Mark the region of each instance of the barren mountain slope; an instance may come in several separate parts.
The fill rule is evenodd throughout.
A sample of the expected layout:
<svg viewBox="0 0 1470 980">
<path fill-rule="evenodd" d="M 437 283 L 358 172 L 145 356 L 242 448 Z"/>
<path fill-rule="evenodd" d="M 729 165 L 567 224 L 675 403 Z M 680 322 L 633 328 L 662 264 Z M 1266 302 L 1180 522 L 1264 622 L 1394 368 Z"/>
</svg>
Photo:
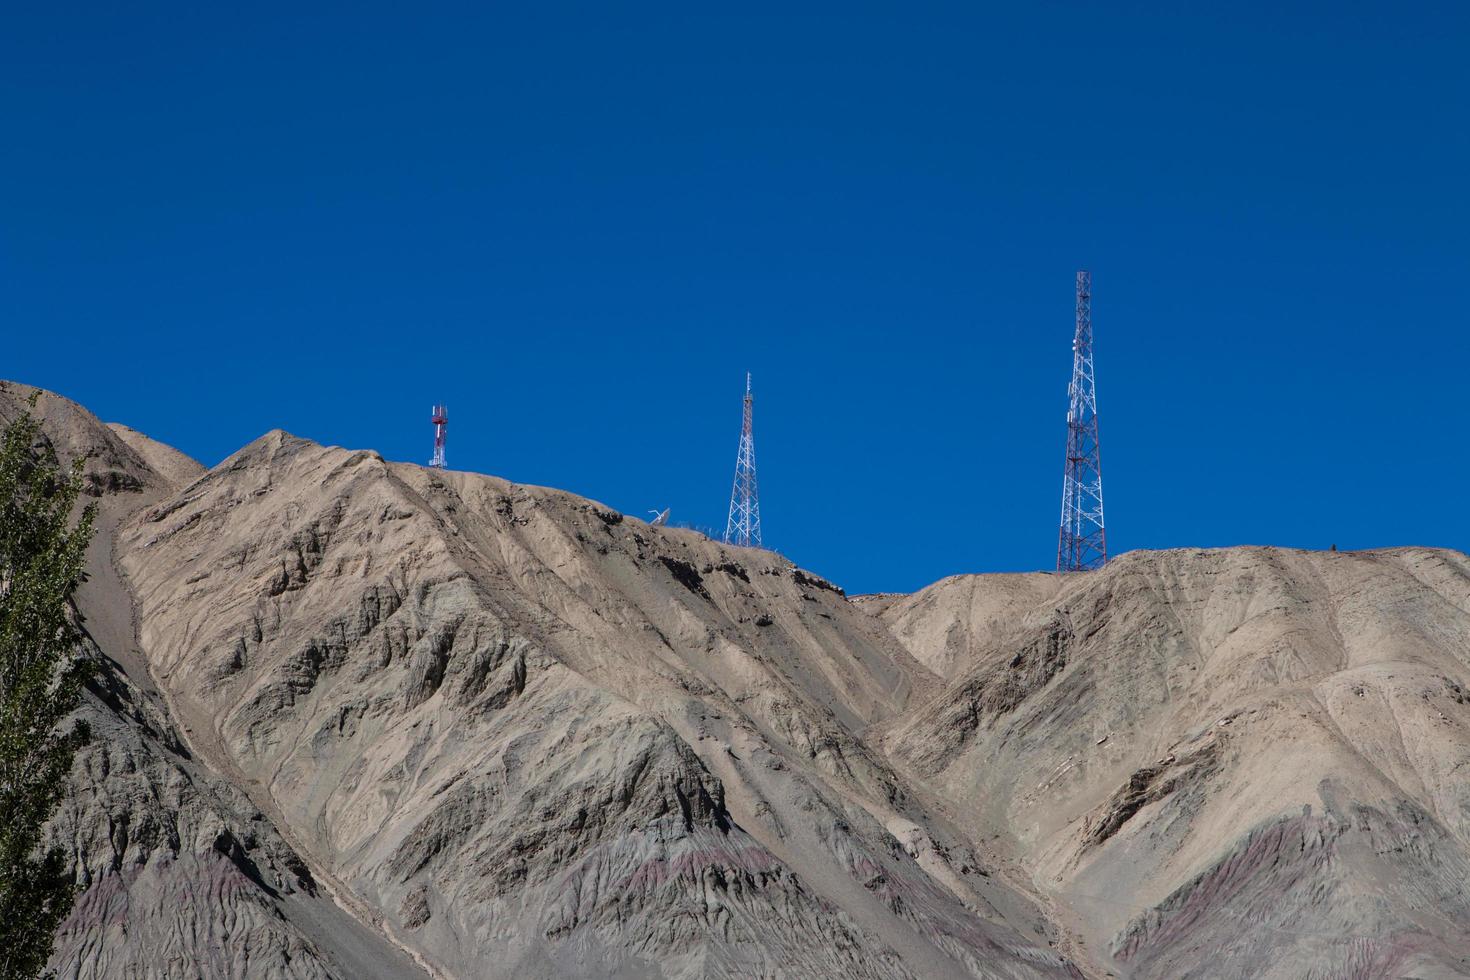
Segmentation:
<svg viewBox="0 0 1470 980">
<path fill-rule="evenodd" d="M 74 787 L 47 832 L 69 855 L 83 891 L 60 933 L 52 966 L 63 978 L 170 977 L 309 978 L 362 975 L 361 970 L 414 972 L 412 961 L 338 910 L 317 888 L 303 864 L 241 793 L 200 766 L 180 739 L 136 654 L 130 605 L 112 566 L 112 533 L 120 517 L 167 494 L 179 479 L 204 469 L 137 432 L 115 433 L 74 402 L 43 392 L 34 407 L 45 439 L 61 459 L 86 458 L 88 498 L 99 503 L 98 531 L 89 552 L 89 578 L 77 597 L 90 645 L 100 669 L 79 712 L 93 728 L 94 741 L 80 752 L 73 772 Z M 0 425 L 26 410 L 31 388 L 0 381 Z M 148 464 L 151 457 L 172 461 L 167 477 Z"/>
<path fill-rule="evenodd" d="M 382 928 L 448 976 L 868 977 L 1063 976 L 1071 971 L 1047 946 L 1046 924 L 1030 900 L 986 873 L 964 842 L 912 800 L 904 782 L 858 738 L 866 726 L 894 719 L 938 680 L 834 586 L 769 552 L 724 548 L 692 532 L 653 528 L 566 493 L 385 462 L 374 453 L 325 448 L 276 432 L 258 440 L 172 498 L 136 515 L 122 532 L 121 562 L 139 599 L 142 647 L 188 737 L 290 833 L 312 867 L 381 918 Z"/>
<path fill-rule="evenodd" d="M 911 595 L 875 597 L 868 611 L 879 614 L 896 637 L 914 657 L 947 680 L 970 668 L 977 649 L 997 635 L 1011 630 L 1020 616 L 1053 598 L 1063 585 L 1063 577 L 1044 574 L 953 575 Z"/>
<path fill-rule="evenodd" d="M 1130 977 L 1437 977 L 1470 975 L 1470 905 L 1464 886 L 1470 861 L 1470 561 L 1461 553 L 1417 549 L 1345 554 L 1246 548 L 1129 554 L 1094 574 L 1034 577 L 1037 602 L 1006 625 L 989 622 L 957 641 L 974 590 L 986 591 L 990 576 L 942 584 L 880 614 L 897 617 L 902 633 L 970 650 L 945 694 L 893 725 L 885 744 L 895 763 L 938 793 L 967 832 L 997 838 L 1051 895 L 1059 916 L 1071 919 L 1103 968 Z"/>
<path fill-rule="evenodd" d="M 911 596 L 845 597 L 839 588 L 769 552 L 723 547 L 693 532 L 654 528 L 572 495 L 468 474 L 431 471 L 270 433 L 208 472 L 148 438 L 48 395 L 36 406 L 60 454 L 88 456 L 88 484 L 104 509 L 81 606 L 104 669 L 84 708 L 100 738 L 78 758 L 75 793 L 51 825 L 87 887 L 61 937 L 55 962 L 62 976 L 460 977 L 1470 977 L 1470 780 L 1470 558 L 1423 548 L 1339 555 L 1251 548 L 1127 554 L 1096 574 L 955 576 Z M 24 388 L 0 385 L 0 419 L 19 411 Z"/>
<path fill-rule="evenodd" d="M 193 459 L 173 448 L 150 438 L 141 432 L 119 423 L 107 423 L 106 427 L 144 461 L 152 471 L 172 488 L 178 488 L 186 485 L 204 474 L 206 468 Z"/>
</svg>

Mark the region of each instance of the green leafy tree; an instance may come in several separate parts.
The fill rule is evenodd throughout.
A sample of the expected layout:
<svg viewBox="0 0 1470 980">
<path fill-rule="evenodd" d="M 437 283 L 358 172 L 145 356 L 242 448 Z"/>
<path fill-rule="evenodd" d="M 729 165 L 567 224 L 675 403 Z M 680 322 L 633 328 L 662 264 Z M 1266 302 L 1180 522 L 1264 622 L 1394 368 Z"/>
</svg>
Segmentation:
<svg viewBox="0 0 1470 980">
<path fill-rule="evenodd" d="M 63 724 L 78 705 L 92 664 L 80 654 L 81 631 L 71 596 L 85 575 L 85 550 L 93 532 L 95 505 L 89 505 L 74 524 L 73 516 L 82 484 L 81 460 L 65 471 L 39 435 L 40 425 L 26 413 L 6 427 L 0 439 L 0 979 L 40 977 L 53 947 L 55 931 L 72 907 L 75 889 L 60 849 L 42 850 L 42 829 L 64 794 L 74 753 L 90 737 L 85 723 Z"/>
</svg>

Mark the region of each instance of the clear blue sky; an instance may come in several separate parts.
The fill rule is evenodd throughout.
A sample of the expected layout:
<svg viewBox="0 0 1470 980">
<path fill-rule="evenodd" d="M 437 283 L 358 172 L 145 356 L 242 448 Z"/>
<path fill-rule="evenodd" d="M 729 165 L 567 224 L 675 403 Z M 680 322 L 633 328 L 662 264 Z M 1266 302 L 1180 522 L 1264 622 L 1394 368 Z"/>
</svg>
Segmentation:
<svg viewBox="0 0 1470 980">
<path fill-rule="evenodd" d="M 50 387 L 212 464 L 270 428 L 416 462 L 430 456 L 429 404 L 449 402 L 451 465 L 583 493 L 635 515 L 672 505 L 674 520 L 724 526 L 746 369 L 756 374 L 758 456 L 767 542 L 853 591 L 910 590 L 952 572 L 1048 568 L 1055 560 L 1075 269 L 1092 269 L 1107 514 L 1113 550 L 1254 543 L 1305 546 L 1470 545 L 1459 503 L 1470 476 L 1463 431 L 1470 275 L 1470 17 L 1465 4 L 1069 4 L 715 5 L 391 4 L 235 6 L 140 4 L 13 6 L 0 37 L 0 315 L 0 376 Z"/>
</svg>

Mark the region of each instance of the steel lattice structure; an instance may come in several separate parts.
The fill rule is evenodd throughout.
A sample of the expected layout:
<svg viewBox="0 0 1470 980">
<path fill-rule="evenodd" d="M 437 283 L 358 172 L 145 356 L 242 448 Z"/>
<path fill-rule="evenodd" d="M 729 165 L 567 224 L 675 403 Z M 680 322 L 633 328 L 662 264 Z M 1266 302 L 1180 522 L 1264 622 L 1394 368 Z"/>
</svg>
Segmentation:
<svg viewBox="0 0 1470 980">
<path fill-rule="evenodd" d="M 1099 568 L 1107 561 L 1100 454 L 1100 445 L 1095 384 L 1091 319 L 1091 276 L 1086 270 L 1076 274 L 1076 326 L 1073 347 L 1073 372 L 1069 390 L 1068 430 L 1057 566 L 1057 571 L 1077 571 Z"/>
<path fill-rule="evenodd" d="M 440 404 L 433 405 L 431 420 L 435 428 L 434 451 L 429 466 L 436 468 L 446 468 L 445 450 L 447 431 L 447 407 Z"/>
<path fill-rule="evenodd" d="M 747 386 L 743 404 L 743 418 L 734 481 L 724 542 L 735 545 L 761 547 L 762 543 L 753 433 L 753 397 L 751 383 L 751 375 L 747 372 Z"/>
</svg>

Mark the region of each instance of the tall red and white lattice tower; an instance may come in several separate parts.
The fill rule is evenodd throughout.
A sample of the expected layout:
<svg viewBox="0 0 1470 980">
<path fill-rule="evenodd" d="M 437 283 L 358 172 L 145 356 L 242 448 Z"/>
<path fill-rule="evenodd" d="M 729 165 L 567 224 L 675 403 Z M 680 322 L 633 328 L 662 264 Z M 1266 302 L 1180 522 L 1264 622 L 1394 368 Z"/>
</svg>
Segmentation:
<svg viewBox="0 0 1470 980">
<path fill-rule="evenodd" d="M 1076 273 L 1076 324 L 1073 345 L 1073 371 L 1069 391 L 1068 430 L 1057 566 L 1058 571 L 1094 570 L 1107 562 L 1107 552 L 1100 457 L 1100 443 L 1095 384 L 1091 319 L 1091 276 L 1086 270 Z"/>
<path fill-rule="evenodd" d="M 736 545 L 761 547 L 761 524 L 757 483 L 753 431 L 753 398 L 750 373 L 747 373 L 747 386 L 744 398 L 742 429 L 737 456 L 736 469 L 724 542 Z"/>
<path fill-rule="evenodd" d="M 435 428 L 434 451 L 429 466 L 442 469 L 446 467 L 445 449 L 447 430 L 447 407 L 441 404 L 433 405 L 431 420 Z"/>
</svg>

